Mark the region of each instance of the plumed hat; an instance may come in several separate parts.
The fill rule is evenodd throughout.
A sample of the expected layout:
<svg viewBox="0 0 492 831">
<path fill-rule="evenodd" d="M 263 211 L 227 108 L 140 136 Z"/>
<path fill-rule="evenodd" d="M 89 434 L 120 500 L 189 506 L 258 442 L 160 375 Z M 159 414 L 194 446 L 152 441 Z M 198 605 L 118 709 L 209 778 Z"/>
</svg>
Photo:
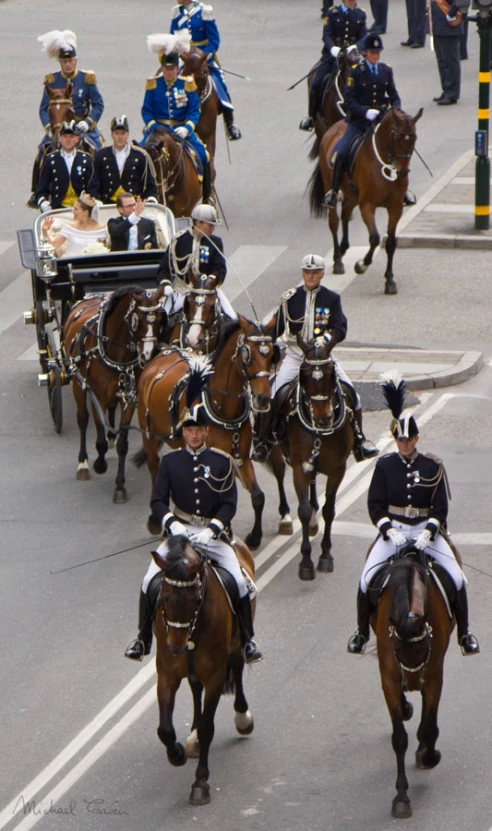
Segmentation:
<svg viewBox="0 0 492 831">
<path fill-rule="evenodd" d="M 120 129 L 129 132 L 129 124 L 127 116 L 124 114 L 120 116 L 115 116 L 112 120 L 110 124 L 110 130 L 112 131 Z"/>
<path fill-rule="evenodd" d="M 77 39 L 75 33 L 70 30 L 54 30 L 41 35 L 37 39 L 42 45 L 43 49 L 50 58 L 55 59 L 71 58 L 77 56 Z"/>
<path fill-rule="evenodd" d="M 190 371 L 186 391 L 186 405 L 181 415 L 176 431 L 177 436 L 181 434 L 181 428 L 185 426 L 207 426 L 208 420 L 204 407 L 200 400 L 202 393 L 208 382 L 208 377 L 213 371 L 212 365 L 208 357 L 196 356 L 190 360 Z"/>
<path fill-rule="evenodd" d="M 156 53 L 159 57 L 162 64 L 178 66 L 179 62 L 179 55 L 184 52 L 188 52 L 191 47 L 191 34 L 187 31 L 178 34 L 158 33 L 152 34 L 147 37 L 147 43 L 149 51 Z"/>
<path fill-rule="evenodd" d="M 79 135 L 76 128 L 77 122 L 73 120 L 69 122 L 63 122 L 60 131 L 60 135 L 70 134 L 75 135 Z"/>
<path fill-rule="evenodd" d="M 415 418 L 411 415 L 401 418 L 401 414 L 404 408 L 406 395 L 406 385 L 404 380 L 400 374 L 396 371 L 390 371 L 381 375 L 382 382 L 381 385 L 386 402 L 393 416 L 390 426 L 391 433 L 395 439 L 413 438 L 419 434 L 418 427 Z"/>
</svg>

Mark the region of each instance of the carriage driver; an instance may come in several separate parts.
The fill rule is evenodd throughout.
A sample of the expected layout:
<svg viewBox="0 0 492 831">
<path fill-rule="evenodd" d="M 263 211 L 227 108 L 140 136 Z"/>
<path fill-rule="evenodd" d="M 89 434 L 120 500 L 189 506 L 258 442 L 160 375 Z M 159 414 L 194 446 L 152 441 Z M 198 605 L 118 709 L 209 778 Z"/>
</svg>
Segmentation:
<svg viewBox="0 0 492 831">
<path fill-rule="evenodd" d="M 268 458 L 268 444 L 270 440 L 275 413 L 275 395 L 284 385 L 288 385 L 297 378 L 304 354 L 297 343 L 297 334 L 306 342 L 322 334 L 333 345 L 345 340 L 347 329 L 347 320 L 342 309 L 340 295 L 321 285 L 325 270 L 325 262 L 322 257 L 314 254 L 308 254 L 303 258 L 301 268 L 303 285 L 285 292 L 267 325 L 276 324 L 277 337 L 281 336 L 287 346 L 286 353 L 278 372 L 274 377 L 271 392 L 272 404 L 270 410 L 259 415 L 255 449 L 252 455 L 253 460 L 263 462 Z M 372 458 L 378 455 L 379 449 L 367 447 L 362 429 L 362 412 L 360 398 L 348 377 L 338 362 L 335 362 L 338 377 L 351 388 L 356 403 L 354 413 L 353 427 L 355 436 L 353 454 L 357 462 Z"/>
<path fill-rule="evenodd" d="M 468 630 L 468 607 L 465 576 L 443 532 L 446 525 L 448 510 L 447 476 L 442 461 L 432 454 L 418 452 L 416 448 L 419 438 L 417 423 L 413 416 L 398 418 L 403 408 L 403 400 L 392 420 L 390 428 L 397 445 L 396 452 L 383 456 L 376 464 L 368 493 L 368 507 L 370 518 L 379 531 L 379 536 L 370 550 L 361 576 L 357 599 L 357 629 L 348 642 L 347 650 L 354 654 L 363 654 L 370 634 L 370 617 L 373 609 L 367 588 L 373 577 L 395 553 L 411 539 L 415 539 L 415 547 L 432 558 L 448 572 L 456 587 L 456 597 L 454 605 L 458 642 L 464 655 L 473 655 L 480 651 L 477 639 Z M 404 385 L 400 389 L 403 399 Z"/>
<path fill-rule="evenodd" d="M 206 441 L 208 433 L 207 419 L 203 406 L 199 404 L 185 411 L 180 423 L 184 446 L 163 456 L 152 491 L 151 506 L 154 518 L 161 523 L 165 535 L 188 535 L 192 545 L 196 545 L 234 577 L 239 591 L 239 601 L 237 611 L 244 657 L 247 664 L 262 660 L 262 653 L 254 641 L 253 619 L 250 596 L 234 550 L 224 532 L 228 530 L 237 508 L 237 491 L 232 458 L 227 453 L 207 446 Z M 153 612 L 147 593 L 151 580 L 160 570 L 153 559 L 141 586 L 139 613 L 139 635 L 126 649 L 125 656 L 135 661 L 150 653 L 152 641 L 152 624 Z M 157 550 L 164 557 L 168 548 L 165 538 Z"/>
<path fill-rule="evenodd" d="M 393 71 L 390 66 L 380 61 L 383 45 L 381 37 L 377 34 L 367 34 L 359 46 L 363 53 L 365 59 L 349 71 L 344 97 L 344 107 L 347 113 L 345 120 L 348 124 L 346 131 L 335 147 L 335 159 L 333 168 L 331 189 L 325 196 L 322 204 L 329 208 L 336 208 L 338 193 L 345 172 L 347 159 L 350 147 L 356 137 L 367 132 L 373 122 L 380 117 L 386 107 L 401 108 L 401 101 L 394 82 Z M 404 201 L 405 206 L 417 203 L 412 193 L 407 192 Z"/>
<path fill-rule="evenodd" d="M 367 32 L 367 20 L 365 11 L 357 6 L 357 0 L 345 0 L 340 5 L 329 8 L 324 22 L 323 35 L 323 48 L 321 58 L 312 70 L 315 74 L 311 81 L 309 95 L 309 115 L 300 122 L 299 129 L 308 131 L 313 129 L 318 107 L 321 101 L 327 77 L 336 69 L 336 60 L 341 50 L 355 45 Z"/>
</svg>

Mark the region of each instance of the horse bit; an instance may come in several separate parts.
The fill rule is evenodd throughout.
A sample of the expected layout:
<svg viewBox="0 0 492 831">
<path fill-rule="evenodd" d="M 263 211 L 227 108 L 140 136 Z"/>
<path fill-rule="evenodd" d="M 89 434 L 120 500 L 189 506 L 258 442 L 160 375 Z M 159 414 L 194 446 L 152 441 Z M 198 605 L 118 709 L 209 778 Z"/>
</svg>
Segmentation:
<svg viewBox="0 0 492 831">
<path fill-rule="evenodd" d="M 163 581 L 168 585 L 174 588 L 188 588 L 197 585 L 199 589 L 197 600 L 197 606 L 191 619 L 186 623 L 174 621 L 170 621 L 167 617 L 163 607 L 161 612 L 162 618 L 167 633 L 171 629 L 189 629 L 187 649 L 191 650 L 195 648 L 195 644 L 192 638 L 197 622 L 198 617 L 204 597 L 204 583 L 197 574 L 193 580 L 189 581 L 184 581 L 174 580 L 164 575 Z"/>
</svg>

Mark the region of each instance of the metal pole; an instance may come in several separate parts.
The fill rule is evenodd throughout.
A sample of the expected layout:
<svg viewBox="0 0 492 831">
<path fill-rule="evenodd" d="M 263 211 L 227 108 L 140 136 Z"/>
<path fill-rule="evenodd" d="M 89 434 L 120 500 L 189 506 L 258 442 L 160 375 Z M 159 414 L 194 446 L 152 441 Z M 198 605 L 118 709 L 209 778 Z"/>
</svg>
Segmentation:
<svg viewBox="0 0 492 831">
<path fill-rule="evenodd" d="M 477 155 L 476 159 L 475 182 L 475 230 L 488 230 L 490 226 L 490 161 L 488 153 L 489 142 L 490 92 L 490 50 L 491 22 L 488 8 L 485 13 L 481 12 L 477 20 L 480 43 L 478 111 L 478 131 L 485 131 L 485 144 L 483 150 L 483 155 Z"/>
</svg>

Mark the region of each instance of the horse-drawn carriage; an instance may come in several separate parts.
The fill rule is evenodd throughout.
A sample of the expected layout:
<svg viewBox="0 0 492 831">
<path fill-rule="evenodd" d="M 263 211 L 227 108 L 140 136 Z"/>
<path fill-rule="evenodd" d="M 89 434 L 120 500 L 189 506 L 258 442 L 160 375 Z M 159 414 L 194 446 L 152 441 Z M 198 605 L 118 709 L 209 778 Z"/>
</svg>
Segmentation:
<svg viewBox="0 0 492 831">
<path fill-rule="evenodd" d="M 73 305 L 79 301 L 94 295 L 102 297 L 123 286 L 137 285 L 145 289 L 155 289 L 157 267 L 163 254 L 176 232 L 176 221 L 171 211 L 165 206 L 154 204 L 145 207 L 143 215 L 154 221 L 159 249 L 112 252 L 102 243 L 88 245 L 86 251 L 76 257 L 64 256 L 62 249 L 59 257 L 55 257 L 54 248 L 49 242 L 45 242 L 41 227 L 46 216 L 54 216 L 53 230 L 57 231 L 66 222 L 71 219 L 71 211 L 67 209 L 51 211 L 37 217 L 32 228 L 20 230 L 17 234 L 22 265 L 31 272 L 33 308 L 24 314 L 24 323 L 35 325 L 41 371 L 38 377 L 39 385 L 47 387 L 50 408 L 56 431 L 60 433 L 62 426 L 62 386 L 70 382 L 71 372 L 61 337 L 62 327 Z M 105 225 L 110 218 L 118 216 L 117 208 L 112 205 L 100 206 L 100 219 Z M 187 224 L 188 220 L 178 220 L 181 227 Z"/>
</svg>

